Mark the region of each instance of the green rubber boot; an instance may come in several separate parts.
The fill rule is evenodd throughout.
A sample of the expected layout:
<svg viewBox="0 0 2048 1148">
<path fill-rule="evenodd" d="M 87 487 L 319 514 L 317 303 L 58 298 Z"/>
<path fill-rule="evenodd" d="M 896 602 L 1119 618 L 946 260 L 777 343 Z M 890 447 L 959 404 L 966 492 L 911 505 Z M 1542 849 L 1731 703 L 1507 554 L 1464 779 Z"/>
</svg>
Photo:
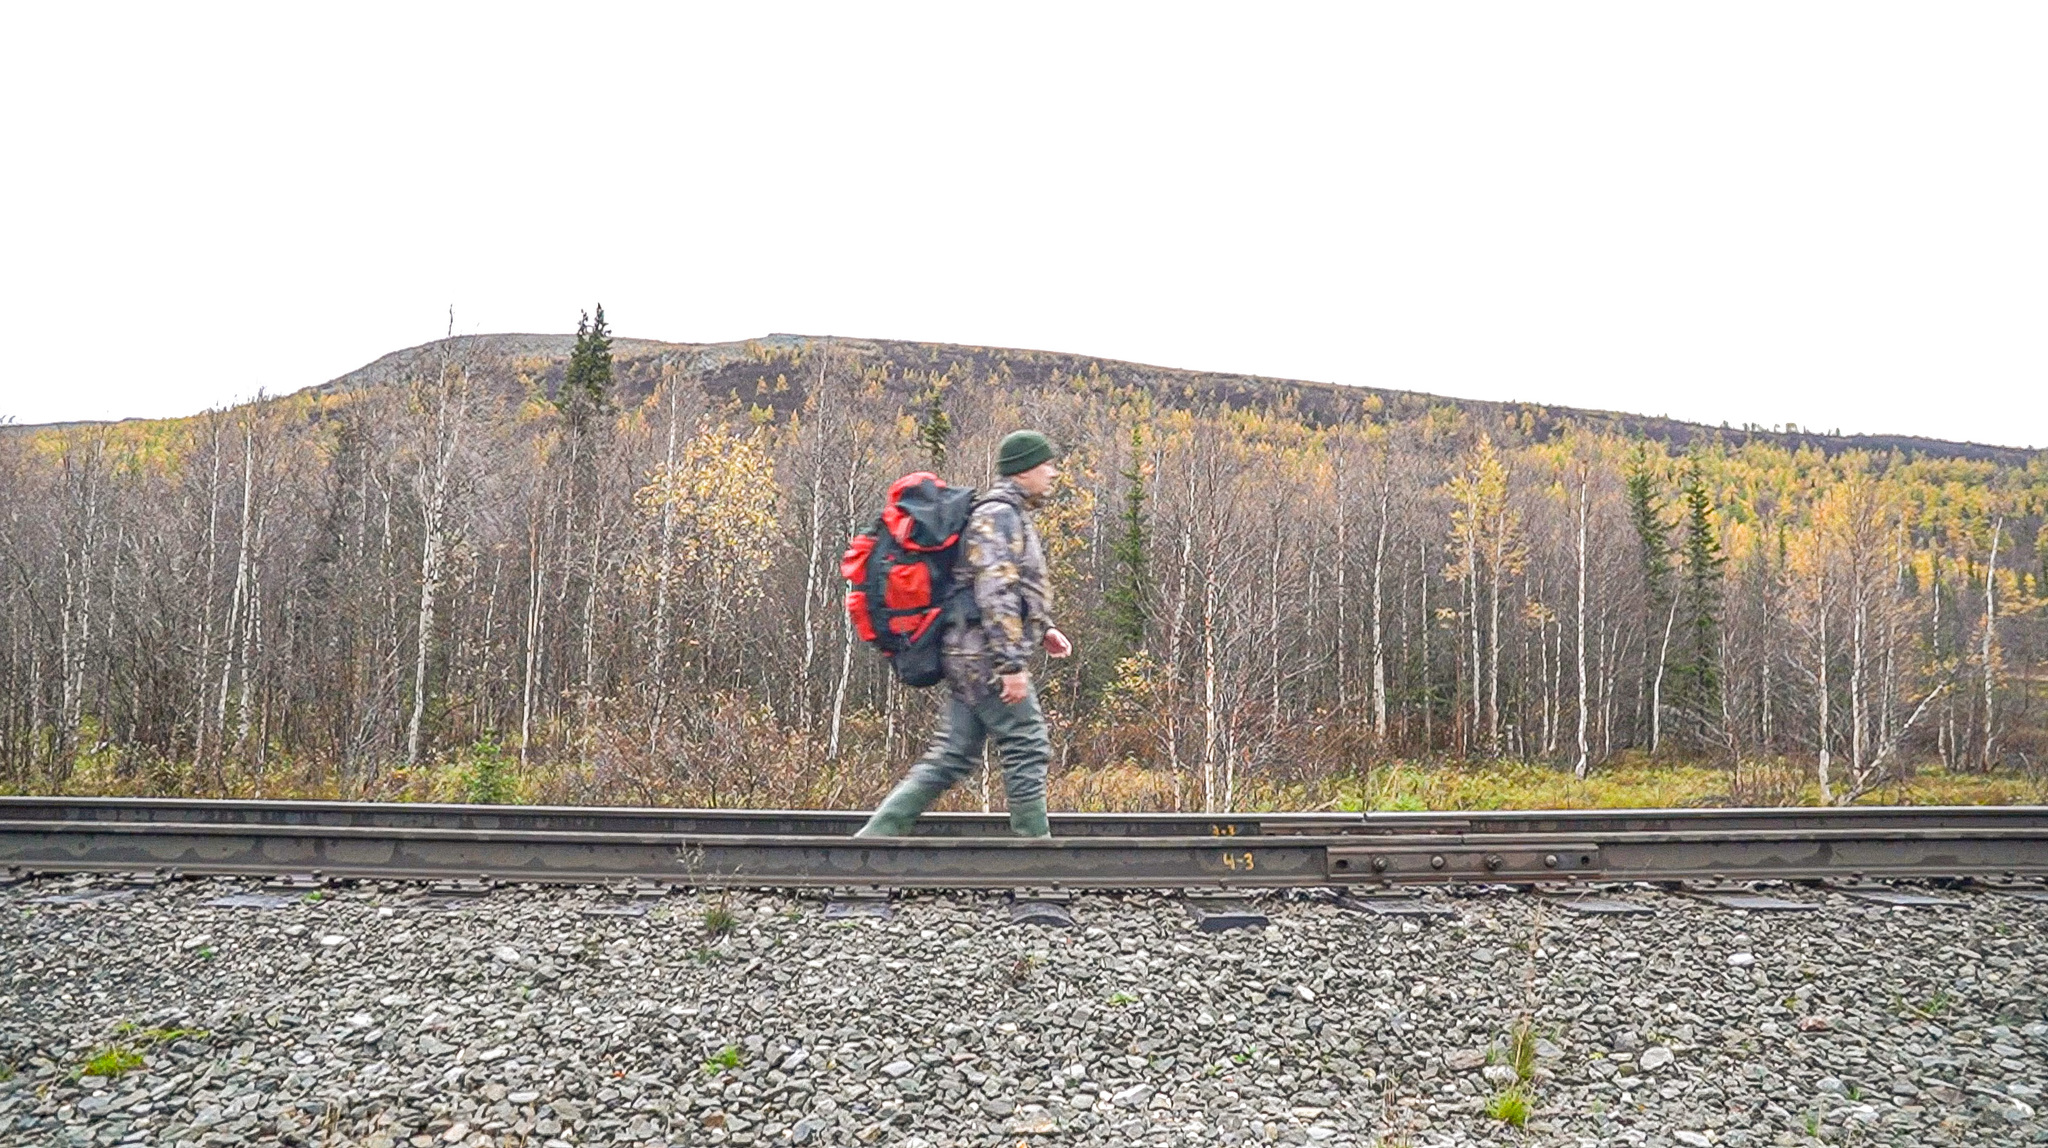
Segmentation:
<svg viewBox="0 0 2048 1148">
<path fill-rule="evenodd" d="M 1037 800 L 1010 804 L 1009 810 L 1011 830 L 1013 835 L 1030 838 L 1045 838 L 1051 836 L 1047 818 L 1045 801 L 1041 798 Z"/>
<path fill-rule="evenodd" d="M 908 837 L 917 818 L 946 791 L 946 786 L 933 784 L 914 777 L 907 777 L 886 798 L 855 836 L 860 837 Z"/>
</svg>

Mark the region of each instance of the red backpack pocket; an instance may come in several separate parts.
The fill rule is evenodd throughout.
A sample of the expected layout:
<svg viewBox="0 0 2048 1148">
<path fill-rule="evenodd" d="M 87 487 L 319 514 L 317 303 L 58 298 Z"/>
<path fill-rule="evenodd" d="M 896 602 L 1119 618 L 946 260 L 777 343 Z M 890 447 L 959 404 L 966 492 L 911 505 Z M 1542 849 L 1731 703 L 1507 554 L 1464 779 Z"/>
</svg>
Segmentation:
<svg viewBox="0 0 2048 1148">
<path fill-rule="evenodd" d="M 859 584 L 866 582 L 866 567 L 868 559 L 876 544 L 876 537 L 872 534 L 862 534 L 854 537 L 842 556 L 840 569 L 843 578 L 850 583 Z"/>
<path fill-rule="evenodd" d="M 888 627 L 891 632 L 905 637 L 908 642 L 914 643 L 921 639 L 943 612 L 937 608 L 931 608 L 919 614 L 912 614 L 895 617 L 890 620 Z"/>
<path fill-rule="evenodd" d="M 846 594 L 846 605 L 851 621 L 856 633 L 864 642 L 876 642 L 877 634 L 868 607 L 866 592 L 853 591 Z"/>
<path fill-rule="evenodd" d="M 920 560 L 894 565 L 888 572 L 885 593 L 885 604 L 889 610 L 919 610 L 931 605 L 931 579 L 928 565 Z"/>
</svg>

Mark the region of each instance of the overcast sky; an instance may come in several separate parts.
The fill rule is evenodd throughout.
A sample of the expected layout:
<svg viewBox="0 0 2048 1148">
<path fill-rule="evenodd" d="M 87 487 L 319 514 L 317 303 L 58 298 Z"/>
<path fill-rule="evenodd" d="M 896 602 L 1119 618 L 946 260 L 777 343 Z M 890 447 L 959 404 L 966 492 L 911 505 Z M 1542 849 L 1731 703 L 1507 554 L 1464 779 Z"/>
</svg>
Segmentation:
<svg viewBox="0 0 2048 1148">
<path fill-rule="evenodd" d="M 21 422 L 173 414 L 324 381 L 393 350 L 457 331 L 564 331 L 600 300 L 619 334 L 694 342 L 793 332 L 1033 347 L 1168 365 L 1662 414 L 1703 421 L 1908 433 L 2048 448 L 2048 4 L 1134 4 L 316 5 L 10 4 L 0 16 L 0 414 Z"/>
</svg>

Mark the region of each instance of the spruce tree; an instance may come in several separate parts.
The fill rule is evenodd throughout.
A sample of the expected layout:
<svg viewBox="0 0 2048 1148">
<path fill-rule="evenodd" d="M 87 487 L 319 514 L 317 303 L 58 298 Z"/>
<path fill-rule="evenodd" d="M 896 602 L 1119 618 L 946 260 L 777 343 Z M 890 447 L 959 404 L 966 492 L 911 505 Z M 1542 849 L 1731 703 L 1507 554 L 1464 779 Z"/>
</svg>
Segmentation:
<svg viewBox="0 0 2048 1148">
<path fill-rule="evenodd" d="M 573 430 L 581 432 L 592 416 L 609 410 L 613 362 L 610 336 L 603 309 L 599 303 L 594 322 L 588 313 L 580 314 L 575 341 L 562 384 L 553 403 L 567 418 Z"/>
<path fill-rule="evenodd" d="M 942 471 L 947 460 L 953 426 L 950 417 L 944 408 L 944 396 L 950 382 L 949 376 L 941 375 L 931 381 L 914 396 L 912 407 L 916 425 L 915 441 L 924 449 L 933 472 Z"/>
<path fill-rule="evenodd" d="M 1681 659 L 1674 669 L 1677 679 L 1679 701 L 1703 725 L 1712 720 L 1719 707 L 1718 649 L 1723 569 L 1725 563 L 1713 518 L 1711 500 L 1696 464 L 1689 471 L 1681 493 L 1685 504 L 1683 543 L 1684 577 L 1679 605 L 1683 636 Z"/>
<path fill-rule="evenodd" d="M 1626 493 L 1630 518 L 1639 542 L 1641 562 L 1647 590 L 1649 614 L 1660 619 L 1670 599 L 1671 555 L 1666 523 L 1662 517 L 1656 487 L 1656 478 L 1649 468 L 1645 453 L 1639 448 L 1631 463 L 1626 480 Z"/>
<path fill-rule="evenodd" d="M 1646 449 L 1639 444 L 1630 463 L 1626 480 L 1626 496 L 1631 523 L 1638 538 L 1646 594 L 1643 621 L 1644 640 L 1641 685 L 1648 694 L 1650 710 L 1650 749 L 1654 752 L 1660 747 L 1664 704 L 1662 686 L 1667 663 L 1669 629 L 1672 622 L 1671 557 L 1667 523 L 1663 519 L 1657 493 L 1657 480 L 1649 465 Z"/>
<path fill-rule="evenodd" d="M 1143 441 L 1141 428 L 1133 427 L 1130 464 L 1121 472 L 1127 483 L 1125 506 L 1122 516 L 1122 532 L 1113 545 L 1114 577 L 1106 596 L 1112 630 L 1125 654 L 1143 648 L 1147 616 L 1149 525 L 1146 507 L 1148 494 L 1143 463 Z"/>
</svg>

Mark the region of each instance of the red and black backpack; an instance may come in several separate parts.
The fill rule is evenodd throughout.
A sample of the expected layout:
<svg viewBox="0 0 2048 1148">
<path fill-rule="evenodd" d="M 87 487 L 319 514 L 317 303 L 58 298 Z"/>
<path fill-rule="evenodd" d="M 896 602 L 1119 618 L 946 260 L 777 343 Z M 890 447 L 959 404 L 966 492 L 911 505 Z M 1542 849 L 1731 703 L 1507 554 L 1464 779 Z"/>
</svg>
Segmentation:
<svg viewBox="0 0 2048 1148">
<path fill-rule="evenodd" d="M 953 570 L 958 543 L 977 499 L 973 488 L 950 487 L 929 471 L 905 475 L 889 487 L 883 510 L 871 528 L 853 537 L 841 560 L 841 573 L 850 585 L 845 601 L 855 633 L 888 659 L 897 678 L 910 687 L 925 688 L 942 679 L 941 639 L 947 610 L 955 607 L 956 591 L 971 592 L 970 588 L 954 586 Z"/>
</svg>

